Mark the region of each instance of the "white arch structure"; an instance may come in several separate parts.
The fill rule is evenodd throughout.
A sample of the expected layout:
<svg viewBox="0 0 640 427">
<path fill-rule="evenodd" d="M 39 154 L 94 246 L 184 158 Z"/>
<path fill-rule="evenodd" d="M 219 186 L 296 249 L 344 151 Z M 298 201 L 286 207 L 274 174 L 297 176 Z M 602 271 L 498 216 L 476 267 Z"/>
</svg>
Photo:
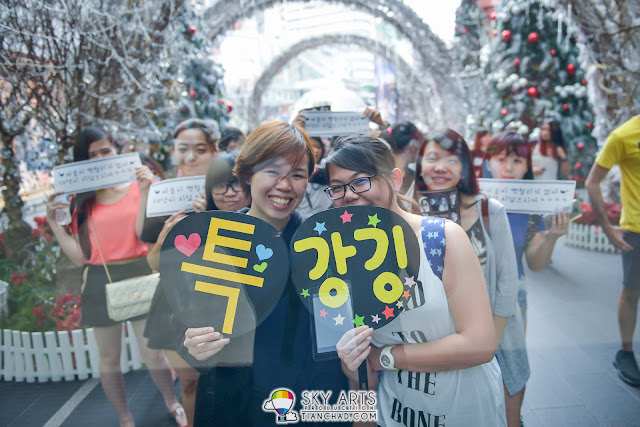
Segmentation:
<svg viewBox="0 0 640 427">
<path fill-rule="evenodd" d="M 418 59 L 415 74 L 420 75 L 426 87 L 421 88 L 430 99 L 431 110 L 439 115 L 429 118 L 429 122 L 437 126 L 459 127 L 465 124 L 466 113 L 463 90 L 457 79 L 451 76 L 452 62 L 446 47 L 440 38 L 434 34 L 429 27 L 415 12 L 401 0 L 320 0 L 326 3 L 348 5 L 391 23 L 412 44 Z M 220 36 L 233 26 L 238 19 L 247 18 L 258 12 L 286 2 L 288 0 L 220 0 L 205 12 L 211 26 L 207 29 L 213 38 Z M 302 3 L 318 3 L 319 0 L 296 0 Z"/>
<path fill-rule="evenodd" d="M 350 34 L 334 34 L 309 38 L 294 44 L 272 60 L 255 83 L 250 99 L 249 108 L 249 123 L 255 126 L 261 123 L 263 119 L 260 115 L 262 103 L 262 97 L 273 79 L 288 63 L 304 51 L 328 45 L 353 45 L 370 51 L 384 58 L 388 62 L 397 66 L 398 70 L 405 78 L 407 82 L 400 90 L 403 97 L 411 102 L 414 112 L 403 119 L 411 120 L 428 121 L 442 119 L 436 105 L 432 105 L 431 101 L 435 99 L 432 94 L 428 83 L 423 80 L 421 75 L 415 72 L 411 66 L 391 48 L 371 38 Z M 415 90 L 415 88 L 423 88 L 423 90 Z"/>
</svg>

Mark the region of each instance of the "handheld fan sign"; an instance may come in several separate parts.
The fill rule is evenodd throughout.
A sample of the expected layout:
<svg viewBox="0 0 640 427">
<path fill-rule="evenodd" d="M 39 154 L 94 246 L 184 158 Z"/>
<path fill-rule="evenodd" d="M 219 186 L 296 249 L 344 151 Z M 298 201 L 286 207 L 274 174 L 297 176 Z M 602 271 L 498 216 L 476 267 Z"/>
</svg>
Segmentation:
<svg viewBox="0 0 640 427">
<path fill-rule="evenodd" d="M 291 243 L 292 278 L 300 296 L 312 315 L 314 354 L 316 358 L 335 357 L 337 343 L 345 332 L 355 327 L 366 325 L 376 329 L 384 326 L 400 316 L 408 303 L 417 297 L 414 278 L 419 274 L 420 250 L 418 241 L 412 227 L 401 217 L 388 209 L 366 206 L 330 209 L 312 216 L 299 227 Z"/>
<path fill-rule="evenodd" d="M 257 325 L 269 315 L 277 303 L 287 282 L 289 270 L 288 257 L 276 256 L 287 252 L 286 243 L 271 225 L 252 216 L 222 211 L 209 211 L 188 216 L 175 225 L 163 243 L 160 261 L 161 287 L 172 309 L 186 327 L 210 326 L 232 338 L 254 331 Z"/>
</svg>

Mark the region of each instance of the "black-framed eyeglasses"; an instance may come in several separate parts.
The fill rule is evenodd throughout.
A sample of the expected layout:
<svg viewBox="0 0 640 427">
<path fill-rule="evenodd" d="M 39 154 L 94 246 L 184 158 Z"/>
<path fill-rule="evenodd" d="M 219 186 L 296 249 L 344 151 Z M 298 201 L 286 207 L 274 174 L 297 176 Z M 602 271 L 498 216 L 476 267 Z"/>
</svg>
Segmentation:
<svg viewBox="0 0 640 427">
<path fill-rule="evenodd" d="M 368 191 L 371 187 L 371 179 L 377 175 L 373 175 L 366 177 L 360 177 L 353 180 L 347 184 L 341 185 L 334 185 L 324 189 L 324 190 L 328 197 L 332 200 L 336 200 L 345 197 L 346 193 L 346 189 L 347 185 L 355 194 L 360 193 Z"/>
<path fill-rule="evenodd" d="M 238 180 L 237 179 L 232 181 L 225 184 L 220 184 L 214 185 L 212 189 L 212 193 L 216 195 L 224 195 L 228 190 L 230 188 L 236 193 L 241 191 L 242 189 L 240 184 Z"/>
</svg>

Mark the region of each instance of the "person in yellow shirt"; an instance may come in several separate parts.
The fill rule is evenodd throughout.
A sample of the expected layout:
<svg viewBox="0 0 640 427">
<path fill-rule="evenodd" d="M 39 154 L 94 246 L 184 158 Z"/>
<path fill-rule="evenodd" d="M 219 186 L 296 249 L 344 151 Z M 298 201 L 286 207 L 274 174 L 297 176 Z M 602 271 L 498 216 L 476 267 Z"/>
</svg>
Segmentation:
<svg viewBox="0 0 640 427">
<path fill-rule="evenodd" d="M 618 303 L 618 319 L 622 344 L 622 348 L 616 355 L 614 363 L 620 378 L 631 385 L 640 386 L 640 372 L 633 352 L 632 343 L 637 314 L 638 303 L 640 296 L 640 115 L 632 118 L 610 133 L 587 178 L 586 185 L 589 197 L 598 222 L 612 244 L 622 251 L 623 267 L 623 286 Z M 614 164 L 618 164 L 622 174 L 621 197 L 623 209 L 619 227 L 611 225 L 605 211 L 600 186 L 601 182 Z"/>
</svg>

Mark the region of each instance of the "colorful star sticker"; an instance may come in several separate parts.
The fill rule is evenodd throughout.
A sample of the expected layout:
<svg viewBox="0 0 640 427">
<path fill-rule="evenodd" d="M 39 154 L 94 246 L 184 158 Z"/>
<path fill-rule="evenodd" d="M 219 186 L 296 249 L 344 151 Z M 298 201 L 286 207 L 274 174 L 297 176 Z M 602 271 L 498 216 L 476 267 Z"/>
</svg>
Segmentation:
<svg viewBox="0 0 640 427">
<path fill-rule="evenodd" d="M 393 309 L 387 306 L 384 307 L 386 307 L 382 314 L 385 315 L 386 319 L 388 319 L 391 317 L 395 317 Z"/>
<path fill-rule="evenodd" d="M 320 312 L 320 317 L 322 317 L 326 319 L 326 315 L 328 314 L 326 310 L 322 309 Z"/>
<path fill-rule="evenodd" d="M 412 276 L 410 277 L 406 277 L 405 280 L 405 286 L 407 286 L 411 287 L 416 284 L 414 277 L 416 276 Z"/>
<path fill-rule="evenodd" d="M 375 215 L 371 216 L 368 215 L 369 220 L 368 225 L 372 225 L 375 228 L 377 228 L 377 224 L 381 222 L 381 220 L 379 220 L 376 213 Z"/>
<path fill-rule="evenodd" d="M 380 318 L 377 313 L 376 315 L 372 315 L 372 322 L 375 322 L 377 325 L 381 319 Z"/>
<path fill-rule="evenodd" d="M 343 325 L 344 317 L 343 318 L 339 312 L 337 316 L 332 319 L 335 321 L 335 326 L 339 325 Z"/>
<path fill-rule="evenodd" d="M 398 308 L 402 308 L 404 307 L 404 303 L 400 300 L 398 300 L 396 304 L 396 305 Z"/>
<path fill-rule="evenodd" d="M 305 298 L 311 295 L 309 295 L 308 289 L 303 289 L 301 293 L 301 296 L 305 297 Z"/>
<path fill-rule="evenodd" d="M 411 297 L 410 293 L 410 290 L 405 290 L 402 296 L 406 298 L 407 300 Z"/>
<path fill-rule="evenodd" d="M 356 313 L 354 321 L 353 322 L 357 328 L 359 326 L 364 326 L 364 321 L 363 323 L 364 317 L 365 316 L 358 316 Z"/>
<path fill-rule="evenodd" d="M 343 221 L 343 224 L 349 222 L 351 222 L 351 217 L 352 219 L 353 214 L 349 214 L 346 209 L 344 212 L 340 217 Z"/>
<path fill-rule="evenodd" d="M 318 232 L 319 235 L 321 235 L 323 231 L 327 231 L 326 227 L 325 226 L 326 222 L 321 222 L 323 223 L 316 222 L 316 225 L 314 229 L 313 230 Z"/>
</svg>

